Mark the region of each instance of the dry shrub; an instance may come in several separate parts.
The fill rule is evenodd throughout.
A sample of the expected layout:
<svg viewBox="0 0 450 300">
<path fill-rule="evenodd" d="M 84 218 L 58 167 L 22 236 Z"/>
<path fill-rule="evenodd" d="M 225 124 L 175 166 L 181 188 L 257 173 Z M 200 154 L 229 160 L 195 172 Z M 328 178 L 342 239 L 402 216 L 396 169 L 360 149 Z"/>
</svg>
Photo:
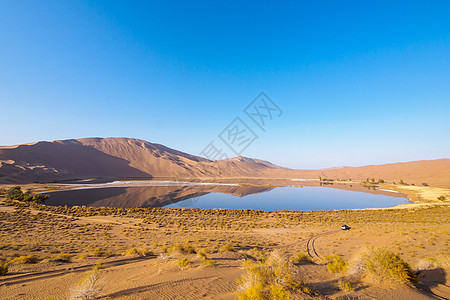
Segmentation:
<svg viewBox="0 0 450 300">
<path fill-rule="evenodd" d="M 450 255 L 439 255 L 441 256 L 431 257 L 427 257 L 424 259 L 419 261 L 416 266 L 414 270 L 418 271 L 437 268 L 441 268 L 445 267 L 450 266 Z"/>
<path fill-rule="evenodd" d="M 337 285 L 341 290 L 346 291 L 353 291 L 354 289 L 351 283 L 347 281 L 343 280 L 339 280 L 341 281 L 338 281 Z"/>
<path fill-rule="evenodd" d="M 51 260 L 56 261 L 65 262 L 67 263 L 71 261 L 71 257 L 69 253 L 65 252 L 62 252 L 58 254 L 52 256 Z"/>
<path fill-rule="evenodd" d="M 254 262 L 250 260 L 246 260 L 244 263 L 244 267 L 246 272 L 239 281 L 239 286 L 238 299 L 244 300 L 257 299 L 289 299 L 291 291 L 300 291 L 312 294 L 313 295 L 316 293 L 300 282 L 295 280 L 292 270 L 292 266 L 286 256 L 276 249 L 269 256 L 265 261 L 266 262 L 258 261 Z"/>
<path fill-rule="evenodd" d="M 202 262 L 203 265 L 207 267 L 212 267 L 214 266 L 216 262 L 210 259 L 204 259 Z"/>
<path fill-rule="evenodd" d="M 347 271 L 348 267 L 348 263 L 342 258 L 338 255 L 329 255 L 324 259 L 330 262 L 327 264 L 327 268 L 329 272 L 334 273 L 343 273 Z"/>
<path fill-rule="evenodd" d="M 87 272 L 81 280 L 76 288 L 72 292 L 72 299 L 95 299 L 99 295 L 101 291 L 100 276 L 99 271 L 101 267 L 101 263 L 96 264 L 91 270 Z"/>
<path fill-rule="evenodd" d="M 233 246 L 229 244 L 226 244 L 222 246 L 219 249 L 220 252 L 234 252 L 236 251 L 234 247 Z"/>
<path fill-rule="evenodd" d="M 38 262 L 38 258 L 36 256 L 32 255 L 27 255 L 25 256 L 21 256 L 14 258 L 7 263 L 11 264 L 33 264 Z"/>
<path fill-rule="evenodd" d="M 125 256 L 137 255 L 140 256 L 146 256 L 150 254 L 149 249 L 145 247 L 139 248 L 133 247 L 133 248 L 126 250 L 124 253 Z"/>
<path fill-rule="evenodd" d="M 191 263 L 190 262 L 187 258 L 184 258 L 182 259 L 178 261 L 177 260 L 177 265 L 183 270 L 188 268 L 189 267 Z"/>
<path fill-rule="evenodd" d="M 301 253 L 295 253 L 290 257 L 290 261 L 294 264 L 312 263 L 312 261 L 310 257 L 306 254 L 303 252 L 299 252 Z"/>
<path fill-rule="evenodd" d="M 349 269 L 349 274 L 359 276 L 366 274 L 370 276 L 374 279 L 380 282 L 395 282 L 405 284 L 413 284 L 418 282 L 418 277 L 412 270 L 409 264 L 403 260 L 400 256 L 384 248 L 369 247 L 362 252 L 353 260 Z"/>
</svg>

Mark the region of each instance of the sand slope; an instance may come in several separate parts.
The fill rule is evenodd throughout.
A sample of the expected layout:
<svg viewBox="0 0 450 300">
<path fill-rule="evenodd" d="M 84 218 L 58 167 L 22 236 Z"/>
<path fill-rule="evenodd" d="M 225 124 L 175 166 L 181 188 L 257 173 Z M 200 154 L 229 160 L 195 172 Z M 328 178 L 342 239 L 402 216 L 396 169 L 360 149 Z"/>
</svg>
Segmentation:
<svg viewBox="0 0 450 300">
<path fill-rule="evenodd" d="M 382 179 L 389 182 L 402 180 L 419 185 L 425 182 L 431 185 L 446 187 L 450 187 L 450 159 L 443 159 L 358 167 L 347 167 L 318 170 L 294 170 L 281 167 L 262 160 L 240 157 L 214 161 L 172 149 L 165 146 L 131 138 L 84 138 L 73 140 L 61 140 L 49 142 L 41 142 L 5 147 L 0 147 L 0 183 L 15 183 L 48 182 L 57 180 L 95 178 L 119 178 L 182 177 L 212 177 L 216 178 L 233 177 L 280 178 L 323 178 L 364 180 L 368 178 Z"/>
</svg>

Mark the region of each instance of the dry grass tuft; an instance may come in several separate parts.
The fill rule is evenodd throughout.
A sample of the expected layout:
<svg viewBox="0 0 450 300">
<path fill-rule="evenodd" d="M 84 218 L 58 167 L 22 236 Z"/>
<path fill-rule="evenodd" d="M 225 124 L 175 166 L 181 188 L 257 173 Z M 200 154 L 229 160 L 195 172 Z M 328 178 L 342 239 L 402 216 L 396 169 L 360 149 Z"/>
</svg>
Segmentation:
<svg viewBox="0 0 450 300">
<path fill-rule="evenodd" d="M 101 292 L 101 286 L 99 281 L 100 277 L 99 271 L 101 267 L 101 263 L 99 263 L 86 273 L 72 293 L 72 299 L 95 299 Z"/>
<path fill-rule="evenodd" d="M 409 264 L 402 259 L 401 257 L 385 248 L 369 247 L 361 253 L 353 260 L 349 269 L 350 275 L 354 275 L 361 276 L 365 274 L 369 275 L 374 279 L 380 282 L 395 282 L 405 284 L 413 284 L 418 282 L 418 277 L 412 270 Z"/>
</svg>

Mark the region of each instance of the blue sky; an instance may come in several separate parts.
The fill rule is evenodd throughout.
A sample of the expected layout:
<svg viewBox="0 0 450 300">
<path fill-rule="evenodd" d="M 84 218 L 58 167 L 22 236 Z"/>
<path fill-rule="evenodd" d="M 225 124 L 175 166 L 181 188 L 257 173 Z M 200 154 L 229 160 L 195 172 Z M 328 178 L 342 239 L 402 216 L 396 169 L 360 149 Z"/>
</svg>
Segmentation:
<svg viewBox="0 0 450 300">
<path fill-rule="evenodd" d="M 258 1 L 225 1 L 221 2 L 171 1 L 18 1 L 0 0 L 0 105 L 2 112 L 0 146 L 36 141 L 88 137 L 135 137 L 164 145 L 197 155 L 212 140 L 232 157 L 232 153 L 217 135 L 238 115 L 260 136 L 242 155 L 264 159 L 293 168 L 318 168 L 334 166 L 349 166 L 450 157 L 450 32 L 450 1 L 338 1 L 288 1 L 281 3 Z M 283 111 L 283 115 L 268 122 L 266 132 L 261 131 L 242 111 L 263 90 Z"/>
</svg>

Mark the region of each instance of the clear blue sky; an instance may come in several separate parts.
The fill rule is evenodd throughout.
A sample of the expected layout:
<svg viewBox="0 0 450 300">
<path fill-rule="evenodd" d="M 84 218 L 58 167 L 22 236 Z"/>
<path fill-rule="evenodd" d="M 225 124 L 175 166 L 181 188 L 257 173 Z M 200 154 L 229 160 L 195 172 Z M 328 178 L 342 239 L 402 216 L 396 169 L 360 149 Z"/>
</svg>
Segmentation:
<svg viewBox="0 0 450 300">
<path fill-rule="evenodd" d="M 217 136 L 236 116 L 240 116 L 260 137 L 242 154 L 294 168 L 316 168 L 347 165 L 353 166 L 391 162 L 450 157 L 450 1 L 295 1 L 278 2 L 250 1 L 203 1 L 141 1 L 36 1 L 4 0 L 0 3 L 0 95 L 1 119 L 0 146 L 37 141 L 86 137 L 134 137 L 162 144 L 197 155 L 212 139 L 226 149 Z M 271 121 L 263 133 L 242 111 L 262 90 L 283 110 L 283 115 Z"/>
</svg>

